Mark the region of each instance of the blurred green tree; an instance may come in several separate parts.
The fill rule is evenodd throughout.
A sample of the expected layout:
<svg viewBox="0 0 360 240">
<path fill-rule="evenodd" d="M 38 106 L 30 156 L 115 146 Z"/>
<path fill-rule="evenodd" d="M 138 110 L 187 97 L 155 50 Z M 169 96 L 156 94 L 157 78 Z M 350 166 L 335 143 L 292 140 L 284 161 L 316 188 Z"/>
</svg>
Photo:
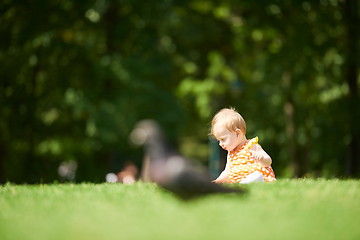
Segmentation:
<svg viewBox="0 0 360 240">
<path fill-rule="evenodd" d="M 222 107 L 235 106 L 248 122 L 249 136 L 259 135 L 263 145 L 274 159 L 274 168 L 279 176 L 322 176 L 326 177 L 345 176 L 359 176 L 359 99 L 358 94 L 359 70 L 359 41 L 357 25 L 359 17 L 358 3 L 352 0 L 296 1 L 231 1 L 193 0 L 139 1 L 119 0 L 49 1 L 29 0 L 23 1 L 5 0 L 0 3 L 0 104 L 0 181 L 29 182 L 47 182 L 59 179 L 57 171 L 61 162 L 78 162 L 76 181 L 102 181 L 106 171 L 118 171 L 124 161 L 133 160 L 140 164 L 142 154 L 129 143 L 128 136 L 134 124 L 142 118 L 154 118 L 163 124 L 171 139 L 186 156 L 206 163 L 208 154 L 208 132 L 211 116 Z"/>
</svg>

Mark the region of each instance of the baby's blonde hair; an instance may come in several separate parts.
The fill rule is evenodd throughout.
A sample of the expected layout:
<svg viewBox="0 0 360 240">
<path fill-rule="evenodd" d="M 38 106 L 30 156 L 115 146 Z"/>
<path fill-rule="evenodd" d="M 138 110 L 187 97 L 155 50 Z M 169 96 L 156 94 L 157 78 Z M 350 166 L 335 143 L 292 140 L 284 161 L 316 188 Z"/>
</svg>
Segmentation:
<svg viewBox="0 0 360 240">
<path fill-rule="evenodd" d="M 220 124 L 222 125 L 220 126 L 226 127 L 229 131 L 233 132 L 237 130 L 238 129 L 240 129 L 245 136 L 246 134 L 246 124 L 242 116 L 233 108 L 223 108 L 213 117 L 211 125 L 211 135 L 215 136 L 214 135 L 214 131 L 215 125 Z"/>
</svg>

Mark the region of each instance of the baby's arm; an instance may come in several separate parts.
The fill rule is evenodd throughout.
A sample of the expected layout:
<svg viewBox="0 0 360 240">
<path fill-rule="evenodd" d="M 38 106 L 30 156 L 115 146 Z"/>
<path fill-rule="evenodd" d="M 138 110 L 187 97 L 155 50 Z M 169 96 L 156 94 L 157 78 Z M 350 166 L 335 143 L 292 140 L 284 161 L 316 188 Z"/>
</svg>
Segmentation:
<svg viewBox="0 0 360 240">
<path fill-rule="evenodd" d="M 228 180 L 229 172 L 229 162 L 228 159 L 224 170 L 219 176 L 217 179 L 213 180 L 214 183 L 223 183 L 227 181 Z"/>
<path fill-rule="evenodd" d="M 250 153 L 251 151 L 253 158 L 262 164 L 262 165 L 266 167 L 271 166 L 272 162 L 272 160 L 270 156 L 265 152 L 259 144 L 254 144 L 250 149 Z"/>
</svg>

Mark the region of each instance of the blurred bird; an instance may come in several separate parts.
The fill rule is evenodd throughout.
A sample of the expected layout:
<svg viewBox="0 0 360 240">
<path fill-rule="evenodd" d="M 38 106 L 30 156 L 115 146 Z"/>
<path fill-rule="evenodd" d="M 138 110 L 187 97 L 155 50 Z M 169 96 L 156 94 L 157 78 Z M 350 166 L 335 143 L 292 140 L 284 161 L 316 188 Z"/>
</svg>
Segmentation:
<svg viewBox="0 0 360 240">
<path fill-rule="evenodd" d="M 148 160 L 148 174 L 149 179 L 165 189 L 175 194 L 182 199 L 186 200 L 210 194 L 219 193 L 235 193 L 239 194 L 244 193 L 244 190 L 239 188 L 231 188 L 211 182 L 211 180 L 207 174 L 205 174 L 204 168 L 197 166 L 197 167 L 172 148 L 167 140 L 160 127 L 154 120 L 143 120 L 136 125 L 130 136 L 132 143 L 139 145 L 144 145 L 145 159 Z"/>
</svg>

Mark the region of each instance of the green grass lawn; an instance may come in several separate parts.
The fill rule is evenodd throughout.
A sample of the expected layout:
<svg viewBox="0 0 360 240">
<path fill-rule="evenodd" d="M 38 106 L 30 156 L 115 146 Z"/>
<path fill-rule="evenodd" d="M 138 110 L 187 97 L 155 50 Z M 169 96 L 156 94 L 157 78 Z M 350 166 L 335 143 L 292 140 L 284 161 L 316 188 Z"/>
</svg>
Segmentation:
<svg viewBox="0 0 360 240">
<path fill-rule="evenodd" d="M 0 185 L 0 240 L 12 239 L 33 240 L 72 239 L 76 240 L 109 239 L 223 239 L 326 239 L 360 239 L 360 181 L 350 180 L 280 180 L 275 183 L 256 183 L 245 186 L 249 191 L 245 196 L 227 195 L 215 195 L 188 202 L 179 200 L 171 194 L 160 189 L 154 184 L 139 183 L 129 186 L 118 184 L 65 184 L 43 185 Z"/>
</svg>

